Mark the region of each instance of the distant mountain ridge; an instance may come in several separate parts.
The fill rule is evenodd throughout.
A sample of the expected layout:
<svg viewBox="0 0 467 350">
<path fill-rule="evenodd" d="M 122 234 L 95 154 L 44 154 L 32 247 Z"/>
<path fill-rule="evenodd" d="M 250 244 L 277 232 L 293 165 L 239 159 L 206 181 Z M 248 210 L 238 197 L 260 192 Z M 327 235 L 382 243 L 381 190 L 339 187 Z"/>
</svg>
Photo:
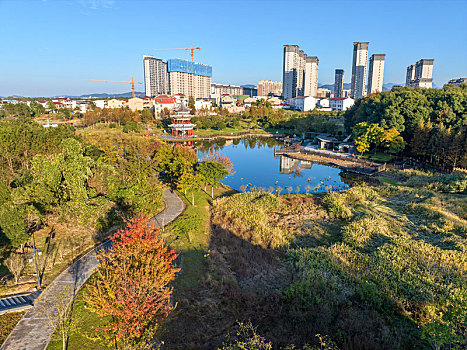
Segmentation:
<svg viewBox="0 0 467 350">
<path fill-rule="evenodd" d="M 387 83 L 383 84 L 383 91 L 389 91 L 391 90 L 393 86 L 397 85 L 404 86 L 404 84 L 392 83 Z M 334 84 L 318 84 L 318 87 L 321 88 L 325 88 L 331 90 L 331 93 L 334 93 Z M 343 86 L 344 90 L 349 90 L 351 85 L 350 83 L 344 83 Z M 433 88 L 436 88 L 435 84 L 433 84 Z"/>
<path fill-rule="evenodd" d="M 109 94 L 107 93 L 99 93 L 85 94 L 77 96 L 66 95 L 58 96 L 53 96 L 56 97 L 60 97 L 79 98 L 90 98 L 88 97 L 97 98 L 106 98 L 123 97 L 127 97 L 131 98 L 132 96 L 132 92 L 126 92 L 124 93 Z M 138 97 L 143 97 L 146 95 L 145 92 L 139 92 L 135 91 L 135 96 Z"/>
<path fill-rule="evenodd" d="M 125 92 L 123 93 L 110 94 L 106 93 L 95 93 L 79 95 L 63 95 L 47 96 L 49 97 L 44 96 L 34 97 L 35 98 L 56 98 L 60 97 L 77 98 L 109 98 L 122 97 L 131 98 L 132 96 L 132 92 Z M 144 97 L 146 93 L 142 92 L 139 92 L 135 91 L 135 96 L 138 97 Z M 8 97 L 21 98 L 30 98 L 26 96 L 13 95 L 8 96 Z M 4 97 L 0 96 L 1 99 L 6 99 L 7 97 Z"/>
</svg>

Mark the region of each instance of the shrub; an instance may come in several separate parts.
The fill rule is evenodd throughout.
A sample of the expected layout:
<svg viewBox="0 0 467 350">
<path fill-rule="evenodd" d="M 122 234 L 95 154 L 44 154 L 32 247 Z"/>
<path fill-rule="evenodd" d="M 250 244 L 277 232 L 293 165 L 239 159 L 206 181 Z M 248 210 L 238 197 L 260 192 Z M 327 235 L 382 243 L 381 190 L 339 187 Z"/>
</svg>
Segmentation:
<svg viewBox="0 0 467 350">
<path fill-rule="evenodd" d="M 333 214 L 336 218 L 344 220 L 348 220 L 352 217 L 352 213 L 350 208 L 346 206 L 345 201 L 345 193 L 330 192 L 324 197 L 323 202 L 326 206 L 329 212 L 329 213 Z"/>
<path fill-rule="evenodd" d="M 220 198 L 215 201 L 213 218 L 218 222 L 224 225 L 231 224 L 236 227 L 243 238 L 254 244 L 259 245 L 265 248 L 276 248 L 284 245 L 287 241 L 285 233 L 277 227 L 271 226 L 268 220 L 267 213 L 279 209 L 282 205 L 281 200 L 276 196 L 269 193 L 249 192 L 247 193 L 241 193 L 228 197 Z"/>
<path fill-rule="evenodd" d="M 342 228 L 343 237 L 343 241 L 357 248 L 363 248 L 367 244 L 369 240 L 377 235 L 382 236 L 389 236 L 389 230 L 386 222 L 383 218 L 374 216 L 369 216 L 369 215 L 352 222 L 346 226 Z"/>
</svg>

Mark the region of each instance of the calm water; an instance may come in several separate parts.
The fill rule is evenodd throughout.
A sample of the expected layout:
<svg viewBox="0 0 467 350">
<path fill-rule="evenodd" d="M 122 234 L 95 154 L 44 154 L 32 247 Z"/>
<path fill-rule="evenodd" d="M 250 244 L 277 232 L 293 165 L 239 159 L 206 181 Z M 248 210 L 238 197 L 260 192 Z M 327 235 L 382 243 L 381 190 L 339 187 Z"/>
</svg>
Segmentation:
<svg viewBox="0 0 467 350">
<path fill-rule="evenodd" d="M 201 158 L 209 152 L 218 152 L 228 157 L 233 162 L 235 174 L 227 177 L 223 183 L 235 189 L 245 191 L 246 186 L 250 190 L 254 187 L 267 190 L 274 188 L 275 192 L 280 186 L 282 194 L 289 193 L 321 192 L 330 191 L 339 191 L 348 189 L 349 185 L 344 182 L 340 169 L 316 163 L 296 160 L 288 157 L 274 157 L 274 147 L 279 148 L 281 143 L 273 139 L 261 138 L 249 138 L 234 140 L 222 140 L 215 142 L 200 142 L 194 145 L 198 148 L 198 156 Z"/>
</svg>

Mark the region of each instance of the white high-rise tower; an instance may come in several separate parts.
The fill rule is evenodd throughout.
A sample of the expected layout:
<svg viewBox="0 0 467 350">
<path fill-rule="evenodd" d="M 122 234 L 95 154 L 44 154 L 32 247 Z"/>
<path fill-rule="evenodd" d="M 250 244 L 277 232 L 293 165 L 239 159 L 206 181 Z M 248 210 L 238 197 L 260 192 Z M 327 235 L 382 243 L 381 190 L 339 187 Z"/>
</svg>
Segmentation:
<svg viewBox="0 0 467 350">
<path fill-rule="evenodd" d="M 160 94 L 167 94 L 169 91 L 168 77 L 167 68 L 167 64 L 160 59 L 155 58 L 154 56 L 143 55 L 144 68 L 145 88 L 145 94 L 152 97 L 156 96 Z"/>
<path fill-rule="evenodd" d="M 354 42 L 352 71 L 351 86 L 351 97 L 354 99 L 360 98 L 366 95 L 366 90 L 365 86 L 366 78 L 366 73 L 368 57 L 368 48 L 369 42 Z"/>
<path fill-rule="evenodd" d="M 318 65 L 319 61 L 317 57 L 309 57 L 301 50 L 299 50 L 299 45 L 284 45 L 283 86 L 283 96 L 285 100 L 299 96 L 311 96 L 316 97 L 317 93 L 318 71 Z"/>
<path fill-rule="evenodd" d="M 319 60 L 316 56 L 312 57 L 307 56 L 305 59 L 304 83 L 303 92 L 302 96 L 310 96 L 315 97 L 317 96 L 318 74 L 318 70 Z"/>
<path fill-rule="evenodd" d="M 367 89 L 369 94 L 373 93 L 382 92 L 383 84 L 384 66 L 385 58 L 385 54 L 373 54 L 370 58 L 369 64 L 368 81 Z"/>
</svg>

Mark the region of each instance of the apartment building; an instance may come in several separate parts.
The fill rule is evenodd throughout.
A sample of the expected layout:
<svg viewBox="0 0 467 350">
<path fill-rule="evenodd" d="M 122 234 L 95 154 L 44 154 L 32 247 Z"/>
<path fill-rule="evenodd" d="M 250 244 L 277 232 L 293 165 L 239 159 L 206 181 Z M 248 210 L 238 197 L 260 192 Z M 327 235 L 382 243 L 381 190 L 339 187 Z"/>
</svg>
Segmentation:
<svg viewBox="0 0 467 350">
<path fill-rule="evenodd" d="M 344 70 L 342 69 L 336 69 L 335 72 L 334 94 L 334 97 L 343 97 L 343 92 L 344 74 Z"/>
<path fill-rule="evenodd" d="M 417 61 L 415 65 L 411 65 L 407 67 L 406 82 L 406 86 L 411 87 L 432 88 L 432 79 L 433 67 L 434 59 L 422 59 Z"/>
<path fill-rule="evenodd" d="M 301 96 L 310 96 L 315 97 L 317 96 L 318 74 L 318 69 L 319 61 L 316 56 L 310 57 L 306 56 L 305 59 L 305 69 L 303 75 L 303 86 Z"/>
<path fill-rule="evenodd" d="M 461 86 L 459 85 L 467 83 L 467 78 L 459 78 L 457 79 L 452 79 L 446 83 L 448 84 L 447 85 L 457 86 Z"/>
<path fill-rule="evenodd" d="M 265 80 L 260 80 L 257 85 L 258 93 L 259 96 L 268 96 L 269 94 L 273 94 L 279 96 L 281 96 L 283 87 L 283 83 L 279 81 Z"/>
<path fill-rule="evenodd" d="M 368 83 L 367 88 L 368 94 L 382 92 L 383 86 L 384 65 L 385 61 L 385 54 L 373 54 L 370 58 L 369 66 L 368 79 Z"/>
<path fill-rule="evenodd" d="M 311 96 L 316 97 L 317 92 L 318 72 L 318 67 L 319 61 L 316 56 L 310 57 L 305 54 L 303 50 L 300 50 L 298 45 L 284 45 L 283 76 L 283 90 L 282 94 L 284 99 L 288 99 L 299 96 Z"/>
<path fill-rule="evenodd" d="M 330 97 L 331 93 L 331 91 L 330 89 L 322 88 L 318 88 L 317 91 L 317 97 L 319 98 L 323 98 Z"/>
<path fill-rule="evenodd" d="M 351 97 L 354 99 L 360 98 L 366 95 L 366 90 L 365 86 L 366 80 L 366 75 L 368 56 L 368 50 L 369 42 L 354 42 L 353 55 L 352 71 L 351 84 Z"/>
<path fill-rule="evenodd" d="M 211 87 L 212 67 L 208 65 L 188 61 L 179 59 L 169 59 L 167 62 L 167 68 L 169 79 L 169 90 L 172 95 L 179 94 L 184 94 L 184 95 L 196 98 L 210 98 Z"/>
<path fill-rule="evenodd" d="M 243 87 L 234 85 L 223 84 L 215 83 L 211 83 L 211 94 L 222 96 L 220 95 L 230 95 L 232 96 L 243 95 Z"/>
<path fill-rule="evenodd" d="M 156 58 L 153 56 L 143 55 L 144 70 L 145 96 L 155 97 L 160 94 L 167 94 L 169 91 L 168 77 L 167 70 L 167 64 L 160 59 Z"/>
</svg>

